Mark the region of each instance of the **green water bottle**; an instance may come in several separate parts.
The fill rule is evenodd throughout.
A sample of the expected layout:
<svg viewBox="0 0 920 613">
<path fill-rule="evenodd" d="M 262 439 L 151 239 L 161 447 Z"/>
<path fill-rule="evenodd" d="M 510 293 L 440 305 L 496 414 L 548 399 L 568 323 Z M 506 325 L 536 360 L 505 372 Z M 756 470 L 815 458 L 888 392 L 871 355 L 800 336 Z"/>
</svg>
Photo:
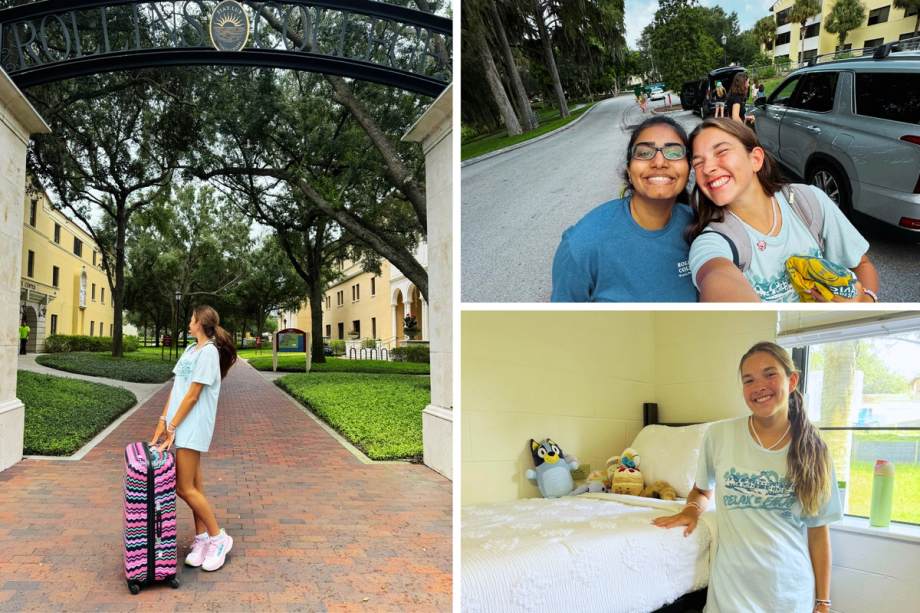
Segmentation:
<svg viewBox="0 0 920 613">
<path fill-rule="evenodd" d="M 870 525 L 876 527 L 886 527 L 890 525 L 894 487 L 895 469 L 891 462 L 884 460 L 877 460 L 875 465 L 870 513 Z"/>
</svg>

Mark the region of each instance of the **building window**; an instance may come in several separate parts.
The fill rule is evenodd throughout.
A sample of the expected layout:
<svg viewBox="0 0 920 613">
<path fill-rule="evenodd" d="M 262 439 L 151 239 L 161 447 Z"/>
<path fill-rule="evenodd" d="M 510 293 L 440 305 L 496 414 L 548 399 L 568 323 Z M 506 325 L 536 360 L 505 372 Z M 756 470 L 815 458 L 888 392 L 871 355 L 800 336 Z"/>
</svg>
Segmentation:
<svg viewBox="0 0 920 613">
<path fill-rule="evenodd" d="M 326 325 L 326 336 L 330 338 L 331 338 L 331 325 Z"/>
<path fill-rule="evenodd" d="M 906 33 L 899 36 L 899 41 L 902 41 L 914 38 L 913 32 L 908 32 L 910 33 Z"/>
<path fill-rule="evenodd" d="M 33 199 L 31 200 L 30 209 L 29 224 L 33 227 L 37 226 L 36 225 L 36 213 L 38 201 L 39 200 Z"/>
<path fill-rule="evenodd" d="M 59 268 L 55 266 L 53 267 L 52 280 L 52 285 L 55 287 L 59 287 Z"/>
<path fill-rule="evenodd" d="M 375 339 L 377 338 L 376 329 L 376 318 L 372 318 L 371 320 L 372 330 L 372 338 Z"/>
<path fill-rule="evenodd" d="M 917 15 L 918 11 L 918 7 L 915 6 L 913 7 L 905 10 L 905 12 L 904 17 L 908 17 Z"/>
<path fill-rule="evenodd" d="M 833 457 L 838 482 L 847 484 L 843 501 L 844 513 L 868 518 L 872 497 L 873 465 L 880 458 L 893 462 L 900 474 L 913 474 L 920 470 L 917 453 L 920 442 L 920 386 L 915 367 L 920 361 L 920 348 L 917 344 L 918 331 L 876 336 L 867 336 L 797 348 L 794 353 L 805 377 L 804 385 L 806 409 L 809 419 L 820 429 Z M 895 491 L 891 517 L 893 521 L 920 524 L 915 502 L 920 492 L 920 484 L 901 482 Z"/>
<path fill-rule="evenodd" d="M 776 13 L 776 23 L 778 27 L 785 25 L 789 22 L 789 16 L 791 11 L 791 7 Z"/>
<path fill-rule="evenodd" d="M 338 340 L 344 340 L 344 323 L 338 323 Z"/>
<path fill-rule="evenodd" d="M 34 267 L 35 253 L 32 251 L 28 251 L 27 270 L 27 277 L 34 277 Z"/>
<path fill-rule="evenodd" d="M 376 295 L 376 277 L 372 277 L 371 280 L 371 295 L 372 297 Z"/>
<path fill-rule="evenodd" d="M 803 60 L 806 60 L 817 55 L 817 50 L 805 50 L 803 54 Z"/>
<path fill-rule="evenodd" d="M 355 302 L 360 300 L 360 288 L 359 284 L 357 284 L 352 286 L 352 302 Z"/>
<path fill-rule="evenodd" d="M 325 300 L 326 308 L 327 310 L 331 309 L 331 296 L 326 296 Z"/>
<path fill-rule="evenodd" d="M 881 46 L 884 42 L 884 38 L 875 38 L 877 39 L 866 40 L 863 46 L 869 48 Z"/>
<path fill-rule="evenodd" d="M 820 34 L 820 23 L 815 23 L 806 27 L 805 32 L 804 38 L 809 38 L 817 36 Z"/>
<path fill-rule="evenodd" d="M 91 298 L 94 302 L 96 298 L 96 285 L 94 282 L 92 285 Z"/>
<path fill-rule="evenodd" d="M 852 49 L 852 43 L 846 43 L 842 48 L 838 45 L 835 50 L 838 51 L 847 51 Z"/>
<path fill-rule="evenodd" d="M 55 223 L 54 226 L 54 242 L 58 244 L 60 244 L 60 229 L 61 229 L 59 224 Z"/>
<path fill-rule="evenodd" d="M 57 333 L 57 317 L 59 317 L 55 314 L 51 314 L 51 323 L 50 334 L 53 335 Z"/>
<path fill-rule="evenodd" d="M 785 44 L 789 44 L 791 39 L 791 32 L 786 32 L 781 34 L 776 37 L 776 41 L 775 43 L 777 46 Z"/>
<path fill-rule="evenodd" d="M 74 245 L 73 250 L 74 254 L 78 256 L 78 257 L 82 257 L 82 243 L 80 240 L 75 237 L 74 240 Z"/>
<path fill-rule="evenodd" d="M 340 307 L 344 305 L 344 290 L 340 290 L 342 291 L 337 292 L 337 306 Z"/>
<path fill-rule="evenodd" d="M 94 329 L 95 322 L 91 321 L 90 322 L 90 332 L 89 336 L 93 336 L 94 335 L 95 327 Z"/>
<path fill-rule="evenodd" d="M 774 44 L 774 42 L 773 41 L 769 41 L 765 43 L 766 50 L 769 51 L 773 50 Z"/>
<path fill-rule="evenodd" d="M 101 288 L 101 303 L 104 304 L 105 304 L 105 287 Z"/>
<path fill-rule="evenodd" d="M 360 336 L 360 320 L 353 320 L 353 323 L 352 330 L 358 333 L 359 338 Z"/>
<path fill-rule="evenodd" d="M 92 262 L 93 265 L 95 266 L 97 263 L 97 252 L 93 251 Z"/>
<path fill-rule="evenodd" d="M 890 6 L 887 6 L 871 10 L 870 9 L 867 26 L 871 26 L 879 23 L 883 23 L 888 21 Z"/>
</svg>

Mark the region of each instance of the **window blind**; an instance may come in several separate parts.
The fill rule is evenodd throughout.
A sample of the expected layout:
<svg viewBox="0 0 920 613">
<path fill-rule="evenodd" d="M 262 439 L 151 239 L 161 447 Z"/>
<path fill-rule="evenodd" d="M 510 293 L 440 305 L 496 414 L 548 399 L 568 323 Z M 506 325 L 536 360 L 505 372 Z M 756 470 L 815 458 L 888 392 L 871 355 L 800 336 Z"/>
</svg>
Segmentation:
<svg viewBox="0 0 920 613">
<path fill-rule="evenodd" d="M 861 311 L 842 310 L 838 311 L 782 311 L 778 312 L 777 343 L 788 348 L 799 346 L 855 339 L 868 336 L 882 336 L 920 330 L 920 311 Z"/>
</svg>

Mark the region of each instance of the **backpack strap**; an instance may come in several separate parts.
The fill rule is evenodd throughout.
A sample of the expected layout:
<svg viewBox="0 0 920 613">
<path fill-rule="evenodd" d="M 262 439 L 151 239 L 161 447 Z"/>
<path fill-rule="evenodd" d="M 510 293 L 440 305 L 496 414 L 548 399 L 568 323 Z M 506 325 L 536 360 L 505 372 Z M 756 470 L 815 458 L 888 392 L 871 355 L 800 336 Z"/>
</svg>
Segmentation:
<svg viewBox="0 0 920 613">
<path fill-rule="evenodd" d="M 752 252 L 751 241 L 747 231 L 739 220 L 731 215 L 725 215 L 722 222 L 710 223 L 707 227 L 706 232 L 712 232 L 718 234 L 724 238 L 728 243 L 732 252 L 733 262 L 743 274 L 750 268 L 752 256 Z"/>
<path fill-rule="evenodd" d="M 782 187 L 781 191 L 795 213 L 800 218 L 816 241 L 823 255 L 825 251 L 825 241 L 823 237 L 824 216 L 819 202 L 812 186 L 804 184 L 790 184 Z"/>
</svg>

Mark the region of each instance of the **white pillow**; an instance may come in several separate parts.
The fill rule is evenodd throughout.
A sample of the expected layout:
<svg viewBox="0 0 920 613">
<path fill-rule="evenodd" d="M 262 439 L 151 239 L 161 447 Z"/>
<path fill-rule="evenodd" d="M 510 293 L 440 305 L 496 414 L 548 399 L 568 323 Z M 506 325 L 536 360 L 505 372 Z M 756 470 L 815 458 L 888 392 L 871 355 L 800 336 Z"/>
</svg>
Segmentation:
<svg viewBox="0 0 920 613">
<path fill-rule="evenodd" d="M 674 489 L 678 497 L 685 499 L 693 487 L 697 470 L 701 444 L 705 433 L 711 423 L 705 423 L 682 427 L 672 427 L 661 425 L 650 425 L 642 429 L 631 446 L 639 453 L 641 459 L 639 467 L 647 487 L 657 481 L 667 481 Z"/>
</svg>

